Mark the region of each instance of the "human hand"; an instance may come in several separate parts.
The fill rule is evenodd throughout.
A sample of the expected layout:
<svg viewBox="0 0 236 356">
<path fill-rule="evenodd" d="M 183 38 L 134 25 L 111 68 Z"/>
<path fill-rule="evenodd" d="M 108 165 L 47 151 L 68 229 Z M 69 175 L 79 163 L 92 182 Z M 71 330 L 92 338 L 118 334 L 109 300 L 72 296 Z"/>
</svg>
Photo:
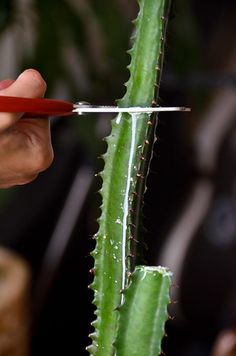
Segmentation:
<svg viewBox="0 0 236 356">
<path fill-rule="evenodd" d="M 51 143 L 50 130 L 50 124 L 48 119 L 20 119 L 23 114 L 4 113 L 0 113 L 0 188 L 7 188 L 16 185 L 20 185 L 28 183 L 35 179 L 41 171 L 43 171 L 49 167 L 53 159 L 53 151 Z M 46 84 L 41 76 L 36 70 L 28 69 L 21 74 L 15 81 L 11 80 L 5 80 L 0 83 L 0 95 L 25 97 L 34 98 L 38 98 L 43 97 L 46 90 Z"/>
</svg>

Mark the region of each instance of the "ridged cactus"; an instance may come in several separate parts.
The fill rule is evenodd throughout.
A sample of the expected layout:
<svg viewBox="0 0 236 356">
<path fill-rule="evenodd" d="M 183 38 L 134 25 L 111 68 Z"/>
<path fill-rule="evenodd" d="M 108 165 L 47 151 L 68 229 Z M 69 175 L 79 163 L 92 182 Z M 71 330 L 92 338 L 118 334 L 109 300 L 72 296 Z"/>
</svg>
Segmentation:
<svg viewBox="0 0 236 356">
<path fill-rule="evenodd" d="M 164 327 L 167 316 L 167 306 L 169 302 L 169 291 L 171 274 L 166 268 L 160 267 L 137 266 L 135 270 L 131 275 L 130 284 L 124 292 L 125 299 L 123 304 L 119 309 L 119 314 L 117 338 L 115 344 L 116 356 L 135 356 L 139 355 L 146 356 L 158 355 L 161 351 L 161 341 L 165 332 Z"/>
<path fill-rule="evenodd" d="M 104 169 L 101 175 L 103 182 L 100 192 L 102 197 L 101 215 L 99 219 L 99 229 L 96 235 L 96 246 L 92 254 L 94 258 L 94 280 L 91 286 L 94 291 L 94 299 L 96 319 L 93 323 L 94 331 L 91 335 L 92 343 L 87 349 L 91 355 L 102 356 L 110 356 L 114 355 L 127 356 L 136 355 L 135 350 L 142 350 L 141 356 L 150 356 L 159 354 L 161 341 L 164 331 L 164 326 L 167 315 L 166 311 L 169 298 L 170 272 L 160 267 L 150 267 L 140 266 L 135 268 L 137 252 L 137 245 L 142 238 L 142 215 L 142 200 L 145 187 L 145 182 L 151 155 L 157 118 L 153 115 L 145 114 L 125 114 L 116 117 L 112 122 L 111 134 L 107 139 L 107 151 L 103 156 L 105 163 Z M 135 30 L 132 39 L 132 48 L 129 52 L 131 59 L 129 67 L 130 77 L 126 85 L 127 89 L 123 98 L 117 102 L 119 107 L 139 106 L 151 106 L 157 99 L 163 58 L 164 42 L 170 0 L 139 0 L 140 11 L 135 22 Z M 137 348 L 132 350 L 134 343 Z"/>
</svg>

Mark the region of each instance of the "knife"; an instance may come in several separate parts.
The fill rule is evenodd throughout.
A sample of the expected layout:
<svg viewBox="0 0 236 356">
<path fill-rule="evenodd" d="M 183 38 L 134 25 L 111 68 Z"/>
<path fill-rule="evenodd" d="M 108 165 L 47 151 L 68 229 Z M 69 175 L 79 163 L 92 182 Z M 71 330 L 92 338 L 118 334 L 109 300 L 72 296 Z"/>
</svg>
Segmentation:
<svg viewBox="0 0 236 356">
<path fill-rule="evenodd" d="M 9 96 L 0 96 L 0 112 L 15 113 L 24 113 L 23 118 L 35 118 L 53 116 L 67 116 L 75 114 L 82 115 L 88 113 L 128 113 L 133 114 L 146 113 L 150 114 L 154 112 L 191 111 L 191 109 L 186 107 L 162 107 L 158 106 L 148 107 L 141 107 L 137 106 L 133 107 L 125 107 L 92 105 L 86 102 L 81 101 L 76 103 L 72 103 L 67 101 L 51 99 L 39 98 L 28 98 Z"/>
</svg>

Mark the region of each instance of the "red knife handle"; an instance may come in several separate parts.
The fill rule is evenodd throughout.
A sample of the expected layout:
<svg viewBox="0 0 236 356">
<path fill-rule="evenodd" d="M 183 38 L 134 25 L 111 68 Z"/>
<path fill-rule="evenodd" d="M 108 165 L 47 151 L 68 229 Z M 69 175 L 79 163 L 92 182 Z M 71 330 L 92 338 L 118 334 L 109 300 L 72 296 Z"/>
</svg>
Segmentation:
<svg viewBox="0 0 236 356">
<path fill-rule="evenodd" d="M 27 98 L 8 96 L 0 96 L 0 112 L 20 113 L 24 113 L 23 118 L 35 118 L 53 116 L 61 116 L 72 115 L 74 107 L 72 103 L 66 101 L 50 99 L 38 98 Z"/>
</svg>

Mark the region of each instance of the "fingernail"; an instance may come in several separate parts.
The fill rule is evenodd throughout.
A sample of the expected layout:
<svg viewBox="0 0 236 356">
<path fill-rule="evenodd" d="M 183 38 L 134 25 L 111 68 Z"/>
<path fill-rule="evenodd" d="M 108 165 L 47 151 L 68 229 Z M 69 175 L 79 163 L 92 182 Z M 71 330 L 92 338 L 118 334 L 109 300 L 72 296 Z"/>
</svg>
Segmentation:
<svg viewBox="0 0 236 356">
<path fill-rule="evenodd" d="M 18 79 L 24 76 L 26 76 L 24 75 L 28 73 L 30 74 L 34 74 L 32 75 L 38 76 L 40 75 L 38 71 L 34 69 L 30 69 L 32 68 L 28 69 L 27 69 L 22 72 L 18 77 Z"/>
</svg>

